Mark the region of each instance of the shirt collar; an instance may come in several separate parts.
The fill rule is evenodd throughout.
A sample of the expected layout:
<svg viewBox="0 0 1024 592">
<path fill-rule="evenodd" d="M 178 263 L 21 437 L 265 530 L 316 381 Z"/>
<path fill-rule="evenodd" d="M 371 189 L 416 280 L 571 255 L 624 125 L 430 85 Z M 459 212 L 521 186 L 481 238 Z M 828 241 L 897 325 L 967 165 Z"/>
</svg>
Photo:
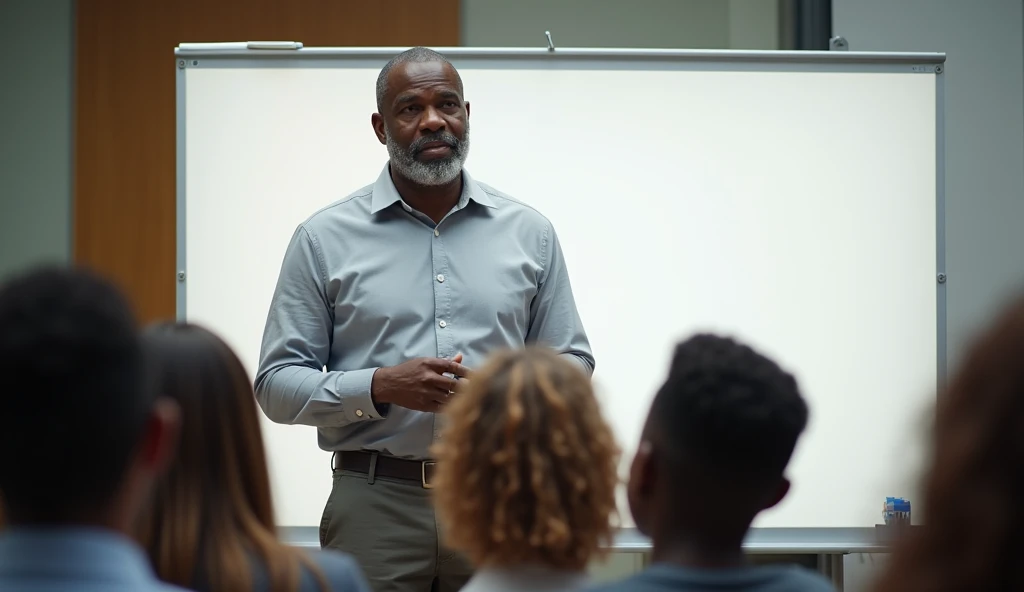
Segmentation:
<svg viewBox="0 0 1024 592">
<path fill-rule="evenodd" d="M 375 214 L 394 204 L 403 201 L 394 184 L 390 174 L 390 163 L 386 163 L 372 189 L 371 214 Z M 497 204 L 493 199 L 470 175 L 464 167 L 462 171 L 463 181 L 463 189 L 456 209 L 463 209 L 471 200 L 486 207 L 497 208 Z"/>
</svg>

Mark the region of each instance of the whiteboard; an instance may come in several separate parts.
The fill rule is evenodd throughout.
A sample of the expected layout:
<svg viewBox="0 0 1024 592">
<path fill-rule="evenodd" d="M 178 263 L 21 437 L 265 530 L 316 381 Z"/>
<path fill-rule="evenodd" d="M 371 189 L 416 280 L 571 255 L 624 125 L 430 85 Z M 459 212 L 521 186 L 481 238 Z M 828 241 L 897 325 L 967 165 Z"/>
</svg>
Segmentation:
<svg viewBox="0 0 1024 592">
<path fill-rule="evenodd" d="M 476 178 L 536 207 L 552 221 L 561 239 L 580 312 L 598 361 L 594 379 L 605 412 L 630 461 L 653 393 L 664 378 L 673 344 L 697 330 L 721 331 L 752 343 L 795 373 L 811 407 L 811 421 L 791 464 L 792 491 L 783 503 L 757 517 L 757 527 L 862 527 L 876 524 L 884 496 L 911 495 L 921 461 L 922 426 L 934 403 L 936 384 L 945 367 L 945 314 L 943 284 L 942 54 L 598 50 L 459 50 L 445 50 L 460 71 L 471 106 L 471 150 L 466 169 Z M 178 51 L 178 317 L 203 324 L 225 337 L 254 376 L 266 316 L 286 245 L 295 227 L 316 210 L 375 180 L 388 156 L 369 126 L 378 69 L 400 49 L 313 49 L 290 51 Z M 319 450 L 315 427 L 275 425 L 263 418 L 279 525 L 317 526 L 331 486 L 329 453 Z M 624 524 L 632 524 L 623 500 Z"/>
</svg>

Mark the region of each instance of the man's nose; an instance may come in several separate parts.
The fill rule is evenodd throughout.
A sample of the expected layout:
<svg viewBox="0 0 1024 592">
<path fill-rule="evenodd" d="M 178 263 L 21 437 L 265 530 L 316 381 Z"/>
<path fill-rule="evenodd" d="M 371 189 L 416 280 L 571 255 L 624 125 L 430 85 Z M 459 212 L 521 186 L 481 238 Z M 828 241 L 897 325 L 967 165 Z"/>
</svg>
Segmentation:
<svg viewBox="0 0 1024 592">
<path fill-rule="evenodd" d="M 421 120 L 421 130 L 435 133 L 445 128 L 445 122 L 438 110 L 432 107 L 429 107 L 424 110 L 422 119 Z"/>
</svg>

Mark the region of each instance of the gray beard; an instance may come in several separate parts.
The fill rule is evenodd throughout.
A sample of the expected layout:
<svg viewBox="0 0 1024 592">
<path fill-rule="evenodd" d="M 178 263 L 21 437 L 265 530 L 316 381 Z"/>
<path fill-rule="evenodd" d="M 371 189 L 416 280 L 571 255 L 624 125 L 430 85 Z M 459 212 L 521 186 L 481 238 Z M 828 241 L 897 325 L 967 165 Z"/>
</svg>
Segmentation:
<svg viewBox="0 0 1024 592">
<path fill-rule="evenodd" d="M 414 157 L 415 144 L 407 150 L 402 149 L 396 142 L 385 126 L 386 143 L 392 167 L 396 169 L 399 174 L 417 184 L 425 186 L 438 186 L 447 184 L 455 180 L 460 175 L 468 155 L 470 143 L 469 125 L 467 121 L 463 140 L 456 143 L 448 157 L 425 162 L 421 162 Z M 446 137 L 451 140 L 453 136 L 448 132 Z M 423 140 L 423 144 L 432 140 L 428 138 Z"/>
</svg>

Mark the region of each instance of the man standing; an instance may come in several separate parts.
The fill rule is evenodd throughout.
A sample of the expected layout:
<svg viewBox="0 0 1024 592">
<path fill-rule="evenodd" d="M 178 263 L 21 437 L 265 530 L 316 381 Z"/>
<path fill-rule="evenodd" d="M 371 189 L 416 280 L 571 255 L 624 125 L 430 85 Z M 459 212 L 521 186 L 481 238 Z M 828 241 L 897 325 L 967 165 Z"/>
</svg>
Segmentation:
<svg viewBox="0 0 1024 592">
<path fill-rule="evenodd" d="M 333 451 L 334 485 L 320 524 L 321 544 L 356 555 L 376 591 L 457 591 L 470 575 L 469 565 L 440 542 L 429 494 L 432 465 L 428 451 L 440 428 L 437 416 L 469 369 L 495 350 L 535 343 L 550 346 L 591 374 L 595 363 L 575 302 L 561 248 L 552 224 L 541 213 L 470 177 L 463 167 L 469 151 L 469 103 L 464 100 L 461 76 L 444 56 L 428 49 L 414 48 L 396 56 L 380 71 L 376 91 L 378 112 L 370 118 L 377 139 L 388 147 L 389 158 L 376 182 L 315 213 L 297 228 L 286 251 L 267 321 L 255 387 L 260 407 L 274 422 L 317 426 L 321 448 Z"/>
</svg>

